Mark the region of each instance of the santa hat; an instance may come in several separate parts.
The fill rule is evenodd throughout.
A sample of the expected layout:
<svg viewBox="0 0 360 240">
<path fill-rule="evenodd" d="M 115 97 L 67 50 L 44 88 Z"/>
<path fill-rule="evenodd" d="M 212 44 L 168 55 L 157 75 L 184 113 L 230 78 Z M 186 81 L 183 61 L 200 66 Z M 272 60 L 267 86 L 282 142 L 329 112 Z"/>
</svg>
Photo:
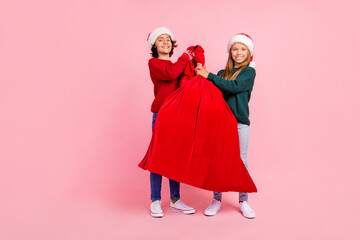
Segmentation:
<svg viewBox="0 0 360 240">
<path fill-rule="evenodd" d="M 160 35 L 165 34 L 169 35 L 172 41 L 176 40 L 175 39 L 172 32 L 167 28 L 165 27 L 161 27 L 157 28 L 150 33 L 149 34 L 147 39 L 150 49 L 151 49 L 154 44 L 156 40 Z"/>
<path fill-rule="evenodd" d="M 233 44 L 238 42 L 243 44 L 249 49 L 250 55 L 251 56 L 250 61 L 251 61 L 249 66 L 255 68 L 255 62 L 253 62 L 253 54 L 254 44 L 252 38 L 248 35 L 244 33 L 240 33 L 235 35 L 229 40 L 227 47 L 227 51 L 230 52 L 230 50 Z"/>
</svg>

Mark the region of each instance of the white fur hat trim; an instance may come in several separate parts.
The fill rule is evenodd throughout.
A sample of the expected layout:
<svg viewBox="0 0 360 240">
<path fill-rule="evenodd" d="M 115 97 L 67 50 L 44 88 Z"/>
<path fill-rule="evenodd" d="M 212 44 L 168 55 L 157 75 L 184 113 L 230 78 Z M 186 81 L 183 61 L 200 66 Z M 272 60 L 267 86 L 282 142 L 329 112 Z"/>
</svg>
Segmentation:
<svg viewBox="0 0 360 240">
<path fill-rule="evenodd" d="M 154 44 L 156 40 L 160 35 L 165 34 L 169 35 L 172 41 L 175 39 L 173 34 L 168 28 L 164 27 L 159 27 L 152 31 L 148 36 L 148 40 L 149 48 L 151 49 Z"/>
</svg>

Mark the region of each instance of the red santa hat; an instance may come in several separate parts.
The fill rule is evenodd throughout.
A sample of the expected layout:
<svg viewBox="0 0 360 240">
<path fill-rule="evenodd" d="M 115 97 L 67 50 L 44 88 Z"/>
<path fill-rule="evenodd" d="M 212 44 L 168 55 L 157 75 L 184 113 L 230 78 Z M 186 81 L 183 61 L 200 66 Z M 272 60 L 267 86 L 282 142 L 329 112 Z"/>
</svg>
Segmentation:
<svg viewBox="0 0 360 240">
<path fill-rule="evenodd" d="M 161 27 L 157 28 L 150 33 L 149 34 L 147 39 L 150 49 L 151 49 L 154 44 L 156 40 L 160 35 L 165 34 L 169 35 L 172 41 L 176 40 L 175 39 L 173 34 L 168 28 L 164 27 Z"/>
<path fill-rule="evenodd" d="M 249 49 L 250 55 L 251 56 L 250 61 L 251 61 L 249 66 L 255 68 L 255 63 L 253 60 L 253 56 L 254 44 L 252 38 L 248 35 L 244 33 L 240 33 L 235 35 L 229 40 L 227 47 L 227 51 L 230 52 L 230 50 L 233 44 L 238 42 L 243 44 Z"/>
</svg>

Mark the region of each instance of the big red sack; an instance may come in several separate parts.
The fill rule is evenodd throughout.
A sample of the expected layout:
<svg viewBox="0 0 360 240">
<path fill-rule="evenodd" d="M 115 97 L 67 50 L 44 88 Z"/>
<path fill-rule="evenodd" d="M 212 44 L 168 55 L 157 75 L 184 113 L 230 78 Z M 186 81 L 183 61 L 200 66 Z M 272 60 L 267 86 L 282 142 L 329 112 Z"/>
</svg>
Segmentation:
<svg viewBox="0 0 360 240">
<path fill-rule="evenodd" d="M 200 47 L 192 47 L 195 53 L 195 61 L 188 64 L 181 79 L 182 86 L 169 96 L 163 104 L 158 113 L 154 127 L 151 141 L 144 159 L 139 163 L 139 167 L 161 175 L 173 180 L 211 191 L 223 192 L 227 191 L 242 192 L 256 192 L 257 189 L 240 157 L 239 139 L 237 129 L 237 121 L 223 98 L 222 93 L 208 80 L 200 76 L 194 76 L 194 65 L 198 62 L 205 64 L 204 50 Z"/>
</svg>

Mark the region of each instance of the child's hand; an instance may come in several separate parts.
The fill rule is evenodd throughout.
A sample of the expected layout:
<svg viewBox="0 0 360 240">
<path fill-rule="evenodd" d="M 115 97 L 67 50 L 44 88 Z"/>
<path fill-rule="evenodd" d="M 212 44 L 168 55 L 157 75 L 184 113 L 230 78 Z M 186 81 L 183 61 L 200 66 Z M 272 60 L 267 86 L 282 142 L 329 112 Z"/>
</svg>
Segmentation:
<svg viewBox="0 0 360 240">
<path fill-rule="evenodd" d="M 204 65 L 203 67 L 201 63 L 197 63 L 197 67 L 195 68 L 195 72 L 196 74 L 201 76 L 205 78 L 207 78 L 209 74 L 209 73 L 206 69 L 206 65 L 204 68 Z"/>
</svg>

